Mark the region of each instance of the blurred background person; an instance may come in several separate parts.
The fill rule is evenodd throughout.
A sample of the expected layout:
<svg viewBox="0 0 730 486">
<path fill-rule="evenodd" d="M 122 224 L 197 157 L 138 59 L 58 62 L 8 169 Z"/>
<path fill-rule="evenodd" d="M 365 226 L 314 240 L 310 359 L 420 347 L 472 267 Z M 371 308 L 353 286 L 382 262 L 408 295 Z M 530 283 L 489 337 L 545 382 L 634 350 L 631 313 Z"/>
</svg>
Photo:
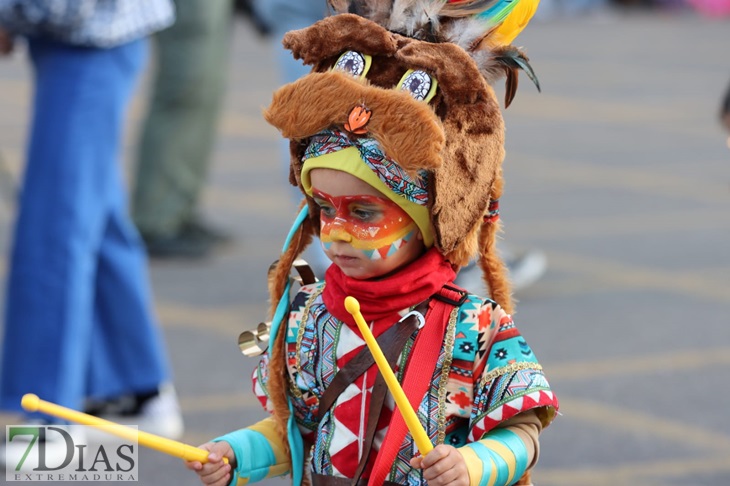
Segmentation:
<svg viewBox="0 0 730 486">
<path fill-rule="evenodd" d="M 177 399 L 170 383 L 170 369 L 159 326 L 153 314 L 146 259 L 140 239 L 128 216 L 127 203 L 119 162 L 124 119 L 134 86 L 146 58 L 146 36 L 173 23 L 175 10 L 168 0 L 90 2 L 86 0 L 0 0 L 0 37 L 4 52 L 10 52 L 13 35 L 26 37 L 34 82 L 32 107 L 23 180 L 16 217 L 7 284 L 0 392 L 0 408 L 19 413 L 22 394 L 33 392 L 47 400 L 79 410 L 88 397 L 99 399 L 95 411 L 139 425 L 141 429 L 173 437 L 181 436 L 183 425 Z M 65 454 L 65 444 L 47 443 L 46 455 Z M 15 439 L 7 448 L 10 457 L 28 446 Z"/>
<path fill-rule="evenodd" d="M 151 257 L 201 258 L 210 254 L 213 249 L 231 241 L 230 235 L 202 220 L 198 210 L 199 200 L 207 178 L 226 86 L 232 27 L 232 0 L 176 0 L 176 21 L 173 26 L 156 34 L 156 66 L 148 112 L 144 122 L 137 154 L 136 175 L 133 188 L 132 209 L 133 219 L 140 232 Z"/>
</svg>

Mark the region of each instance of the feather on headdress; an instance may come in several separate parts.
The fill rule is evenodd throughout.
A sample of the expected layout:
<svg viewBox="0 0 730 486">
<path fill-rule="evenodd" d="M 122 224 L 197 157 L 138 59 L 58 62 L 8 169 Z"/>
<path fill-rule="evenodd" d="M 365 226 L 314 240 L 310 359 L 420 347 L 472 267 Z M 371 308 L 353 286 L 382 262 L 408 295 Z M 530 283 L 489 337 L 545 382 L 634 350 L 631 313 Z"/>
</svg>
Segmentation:
<svg viewBox="0 0 730 486">
<path fill-rule="evenodd" d="M 447 36 L 440 36 L 441 25 L 457 22 L 465 23 L 471 20 L 478 22 L 483 34 L 492 32 L 499 33 L 500 38 L 495 45 L 508 44 L 518 35 L 536 11 L 539 0 L 349 0 L 329 0 L 330 9 L 334 14 L 345 13 L 353 13 L 366 18 L 381 25 L 389 30 L 411 37 L 431 36 L 438 41 L 454 41 Z"/>
<path fill-rule="evenodd" d="M 507 78 L 505 107 L 510 105 L 516 92 L 519 70 L 523 70 L 540 91 L 539 82 L 522 50 L 510 45 L 529 22 L 537 10 L 539 0 L 328 0 L 329 6 L 334 14 L 353 13 L 377 23 L 392 32 L 396 32 L 408 37 L 437 43 L 448 42 L 458 45 L 473 57 L 487 81 L 491 83 L 503 77 Z"/>
</svg>

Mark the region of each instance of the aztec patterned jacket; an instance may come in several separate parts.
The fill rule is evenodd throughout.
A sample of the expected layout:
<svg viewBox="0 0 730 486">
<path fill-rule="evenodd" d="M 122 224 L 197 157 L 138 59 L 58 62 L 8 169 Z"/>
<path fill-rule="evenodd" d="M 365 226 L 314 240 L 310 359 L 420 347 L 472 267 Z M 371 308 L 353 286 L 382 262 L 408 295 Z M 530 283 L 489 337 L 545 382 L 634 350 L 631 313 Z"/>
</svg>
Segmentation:
<svg viewBox="0 0 730 486">
<path fill-rule="evenodd" d="M 543 374 L 540 364 L 508 315 L 494 302 L 469 294 L 464 303 L 453 309 L 429 388 L 417 412 L 433 444 L 444 443 L 460 447 L 480 441 L 489 432 L 521 412 L 533 411 L 543 426 L 549 425 L 559 405 Z M 306 443 L 311 444 L 311 469 L 314 474 L 353 478 L 365 428 L 362 410 L 365 411 L 377 370 L 370 370 L 350 385 L 321 420 L 317 421 L 319 398 L 338 370 L 364 346 L 364 341 L 347 325 L 334 318 L 325 308 L 321 295 L 325 282 L 303 286 L 292 302 L 287 329 L 287 352 L 293 412 Z M 238 455 L 247 449 L 247 466 L 239 466 L 233 483 L 244 484 L 288 472 L 291 464 L 269 418 L 252 427 L 219 438 L 231 442 Z M 390 471 L 389 480 L 398 484 L 425 485 L 421 470 L 410 468 L 409 461 L 418 451 L 408 434 Z M 265 408 L 272 410 L 267 394 L 268 362 L 265 356 L 254 373 L 254 390 Z M 378 450 L 383 440 L 394 405 L 388 394 L 372 448 Z M 250 459 L 252 446 L 261 451 L 261 444 L 240 433 L 254 430 L 269 443 L 268 459 Z M 412 335 L 399 358 L 395 371 L 400 380 L 414 339 Z M 510 484 L 518 478 L 504 479 L 503 484 Z M 246 441 L 245 446 L 234 442 Z"/>
</svg>

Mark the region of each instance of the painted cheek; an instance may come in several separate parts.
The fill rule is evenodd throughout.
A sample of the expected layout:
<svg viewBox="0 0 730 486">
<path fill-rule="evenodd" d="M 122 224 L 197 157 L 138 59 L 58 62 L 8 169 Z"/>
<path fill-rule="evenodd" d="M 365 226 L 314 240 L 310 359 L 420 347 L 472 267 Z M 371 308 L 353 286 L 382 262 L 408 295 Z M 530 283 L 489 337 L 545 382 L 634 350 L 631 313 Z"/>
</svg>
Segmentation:
<svg viewBox="0 0 730 486">
<path fill-rule="evenodd" d="M 379 260 L 385 260 L 393 255 L 410 241 L 415 235 L 417 231 L 415 223 L 413 223 L 411 230 L 401 237 L 397 237 L 391 240 L 386 244 L 372 248 L 359 248 L 367 258 L 374 261 Z"/>
<path fill-rule="evenodd" d="M 410 222 L 405 225 L 399 227 L 357 226 L 350 226 L 345 229 L 353 238 L 352 245 L 357 248 L 366 249 L 374 249 L 386 246 L 403 237 L 415 227 L 415 223 Z"/>
</svg>

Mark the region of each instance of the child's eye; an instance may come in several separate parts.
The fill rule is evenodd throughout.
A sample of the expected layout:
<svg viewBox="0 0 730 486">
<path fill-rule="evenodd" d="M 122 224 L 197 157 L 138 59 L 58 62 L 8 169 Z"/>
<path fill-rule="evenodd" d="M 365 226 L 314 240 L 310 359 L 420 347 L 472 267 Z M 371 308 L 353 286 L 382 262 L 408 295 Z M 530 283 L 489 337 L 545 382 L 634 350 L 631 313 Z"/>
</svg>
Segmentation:
<svg viewBox="0 0 730 486">
<path fill-rule="evenodd" d="M 357 218 L 363 221 L 372 221 L 376 219 L 379 215 L 378 211 L 374 210 L 359 208 L 354 208 L 351 213 Z"/>
<path fill-rule="evenodd" d="M 315 200 L 320 209 L 320 214 L 325 216 L 326 217 L 331 218 L 335 216 L 336 212 L 334 208 L 326 203 L 325 203 L 321 201 Z"/>
<path fill-rule="evenodd" d="M 331 218 L 335 216 L 336 212 L 334 208 L 329 206 L 320 206 L 320 210 L 321 214 L 327 217 Z"/>
</svg>

